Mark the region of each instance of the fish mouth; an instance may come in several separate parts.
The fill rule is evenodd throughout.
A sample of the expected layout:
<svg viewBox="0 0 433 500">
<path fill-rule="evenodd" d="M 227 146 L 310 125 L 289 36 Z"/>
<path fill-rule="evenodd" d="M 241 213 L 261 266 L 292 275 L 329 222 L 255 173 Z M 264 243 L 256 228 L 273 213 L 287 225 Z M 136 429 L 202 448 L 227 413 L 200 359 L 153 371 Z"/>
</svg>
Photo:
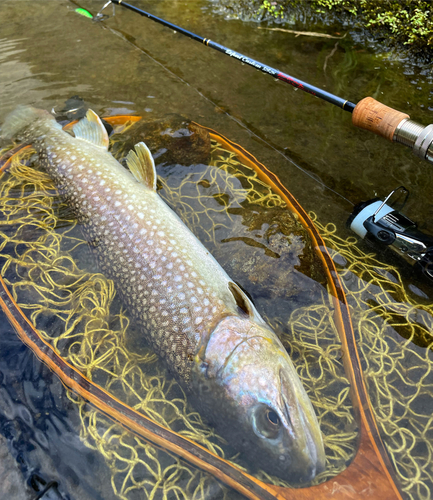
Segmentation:
<svg viewBox="0 0 433 500">
<path fill-rule="evenodd" d="M 306 483 L 312 480 L 316 475 L 325 470 L 326 460 L 321 432 L 319 426 L 315 412 L 309 399 L 296 375 L 296 381 L 292 382 L 284 369 L 280 369 L 280 392 L 282 399 L 284 415 L 287 421 L 287 431 L 292 441 L 291 449 L 295 452 L 292 462 L 293 464 L 297 463 L 297 469 L 299 472 L 296 482 L 300 484 Z"/>
</svg>

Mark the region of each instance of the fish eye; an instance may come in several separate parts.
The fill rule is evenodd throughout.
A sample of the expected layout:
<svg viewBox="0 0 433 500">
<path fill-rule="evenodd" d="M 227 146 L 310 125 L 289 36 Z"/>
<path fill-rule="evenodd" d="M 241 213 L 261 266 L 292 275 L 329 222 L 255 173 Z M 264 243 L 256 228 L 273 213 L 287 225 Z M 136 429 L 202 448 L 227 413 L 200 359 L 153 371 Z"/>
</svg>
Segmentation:
<svg viewBox="0 0 433 500">
<path fill-rule="evenodd" d="M 268 407 L 262 408 L 260 410 L 256 411 L 254 417 L 254 427 L 257 433 L 264 437 L 269 439 L 273 439 L 277 438 L 282 424 L 280 419 L 277 413 L 272 409 Z"/>
<path fill-rule="evenodd" d="M 279 418 L 275 411 L 274 411 L 270 409 L 266 410 L 266 416 L 268 420 L 271 425 L 274 425 L 279 427 L 281 423 Z"/>
</svg>

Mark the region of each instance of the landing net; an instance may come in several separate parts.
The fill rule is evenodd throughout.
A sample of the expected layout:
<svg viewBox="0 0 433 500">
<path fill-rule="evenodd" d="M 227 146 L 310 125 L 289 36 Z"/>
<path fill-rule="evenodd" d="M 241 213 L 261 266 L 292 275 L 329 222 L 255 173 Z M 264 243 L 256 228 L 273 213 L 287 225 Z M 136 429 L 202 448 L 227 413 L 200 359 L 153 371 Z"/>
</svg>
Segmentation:
<svg viewBox="0 0 433 500">
<path fill-rule="evenodd" d="M 117 299 L 113 283 L 93 270 L 94 266 L 75 220 L 61 201 L 49 177 L 39 169 L 33 150 L 15 156 L 9 171 L 0 179 L 0 195 L 3 217 L 0 223 L 0 245 L 1 273 L 15 299 L 45 340 L 65 359 L 90 379 L 138 411 L 242 467 L 248 467 L 236 453 L 190 406 L 179 384 L 169 376 L 152 351 L 143 345 L 140 332 L 133 327 Z M 333 225 L 322 226 L 316 219 L 316 225 L 332 251 L 344 282 L 364 367 L 366 380 L 380 430 L 404 490 L 413 499 L 430 499 L 433 482 L 433 411 L 432 306 L 423 304 L 407 291 L 397 270 L 378 261 L 374 255 L 361 253 L 354 238 L 340 240 Z M 255 171 L 239 162 L 235 155 L 213 142 L 209 165 L 194 166 L 181 175 L 178 165 L 159 172 L 160 193 L 204 244 L 218 255 L 222 265 L 232 265 L 220 242 L 234 241 L 253 256 L 259 251 L 271 258 L 270 267 L 284 255 L 284 241 L 296 242 L 305 232 L 294 214 L 287 215 L 284 201 L 259 179 Z M 314 304 L 302 302 L 288 314 L 268 314 L 267 320 L 281 336 L 316 411 L 324 438 L 327 461 L 327 470 L 315 479 L 315 483 L 328 480 L 346 468 L 356 452 L 358 434 L 342 360 L 340 339 L 333 323 L 333 307 L 325 288 L 314 292 Z M 235 498 L 238 494 L 222 486 L 213 477 L 198 470 L 176 457 L 139 439 L 68 391 L 68 396 L 77 407 L 81 423 L 79 431 L 81 439 L 104 458 L 110 473 L 113 491 L 121 499 L 150 498 L 208 499 L 213 498 Z M 269 483 L 290 486 L 280 479 L 261 472 L 257 476 Z M 289 290 L 271 290 L 282 304 Z M 308 274 L 316 279 L 319 274 L 311 257 Z M 254 276 L 248 275 L 255 287 Z"/>
</svg>

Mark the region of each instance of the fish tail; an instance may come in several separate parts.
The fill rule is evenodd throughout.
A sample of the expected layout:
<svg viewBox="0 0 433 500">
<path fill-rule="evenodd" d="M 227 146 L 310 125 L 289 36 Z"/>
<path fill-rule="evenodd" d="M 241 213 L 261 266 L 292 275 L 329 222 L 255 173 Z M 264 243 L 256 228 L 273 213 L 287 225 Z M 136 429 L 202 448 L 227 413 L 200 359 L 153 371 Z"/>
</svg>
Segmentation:
<svg viewBox="0 0 433 500">
<path fill-rule="evenodd" d="M 27 106 L 20 106 L 7 116 L 1 131 L 1 137 L 5 139 L 9 140 L 22 135 L 25 133 L 29 126 L 38 120 L 48 121 L 52 121 L 57 125 L 53 116 L 46 111 Z"/>
</svg>

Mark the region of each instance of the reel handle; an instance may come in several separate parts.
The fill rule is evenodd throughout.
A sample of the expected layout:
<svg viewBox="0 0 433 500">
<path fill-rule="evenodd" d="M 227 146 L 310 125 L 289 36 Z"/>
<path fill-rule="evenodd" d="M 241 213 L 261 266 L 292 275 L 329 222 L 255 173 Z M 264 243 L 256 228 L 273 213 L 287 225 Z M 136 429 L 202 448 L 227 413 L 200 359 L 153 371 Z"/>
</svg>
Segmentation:
<svg viewBox="0 0 433 500">
<path fill-rule="evenodd" d="M 421 158 L 433 163 L 433 123 L 425 127 L 411 120 L 408 115 L 389 107 L 370 97 L 366 97 L 359 102 L 355 107 L 352 114 L 352 123 L 356 126 L 370 131 L 389 140 L 401 143 L 411 148 L 414 154 Z"/>
</svg>

